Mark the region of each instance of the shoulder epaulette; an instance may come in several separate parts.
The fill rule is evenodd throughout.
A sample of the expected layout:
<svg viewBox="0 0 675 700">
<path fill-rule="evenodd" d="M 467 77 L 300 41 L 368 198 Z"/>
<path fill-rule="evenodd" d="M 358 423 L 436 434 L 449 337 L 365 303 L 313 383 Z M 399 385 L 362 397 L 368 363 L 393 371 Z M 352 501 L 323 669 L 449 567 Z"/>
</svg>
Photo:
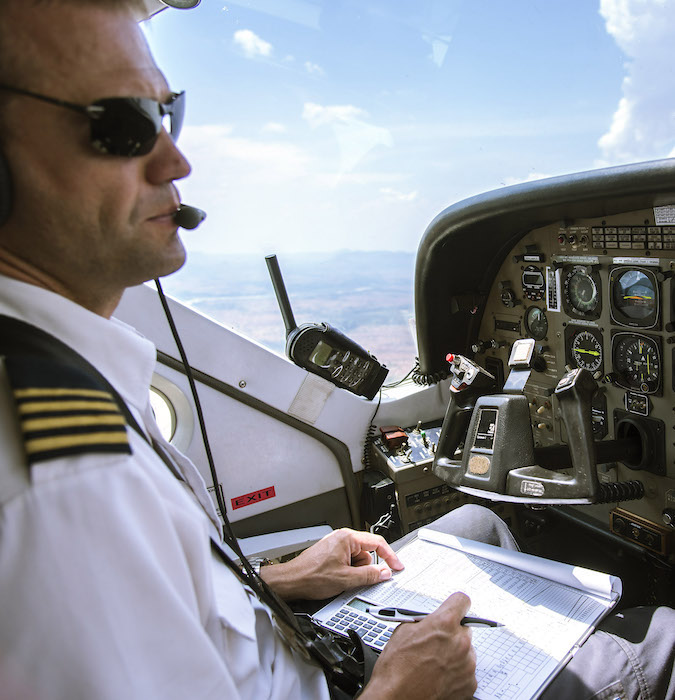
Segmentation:
<svg viewBox="0 0 675 700">
<path fill-rule="evenodd" d="M 126 430 L 126 420 L 110 391 L 95 378 L 78 368 L 53 358 L 33 355 L 10 356 L 4 359 L 17 410 L 28 464 L 55 458 L 86 453 L 131 453 Z"/>
</svg>

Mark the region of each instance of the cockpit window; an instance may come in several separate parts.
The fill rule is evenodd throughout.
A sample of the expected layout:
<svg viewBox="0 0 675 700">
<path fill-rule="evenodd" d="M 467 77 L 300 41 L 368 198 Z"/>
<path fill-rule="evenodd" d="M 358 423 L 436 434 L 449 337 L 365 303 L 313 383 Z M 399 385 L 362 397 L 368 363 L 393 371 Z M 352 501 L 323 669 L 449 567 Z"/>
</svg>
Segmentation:
<svg viewBox="0 0 675 700">
<path fill-rule="evenodd" d="M 187 115 L 179 144 L 193 164 L 193 175 L 180 185 L 183 200 L 208 210 L 208 220 L 198 229 L 183 236 L 192 261 L 164 283 L 166 291 L 278 351 L 283 351 L 284 329 L 264 261 L 265 254 L 277 253 L 297 321 L 326 321 L 347 333 L 391 368 L 390 378 L 402 377 L 414 364 L 413 280 L 415 251 L 426 227 L 442 209 L 466 197 L 510 184 L 607 165 L 666 157 L 675 150 L 675 80 L 670 64 L 675 5 L 657 0 L 580 0 L 523 2 L 447 0 L 224 0 L 206 1 L 190 11 L 166 10 L 146 23 L 146 34 L 173 89 L 187 89 Z"/>
</svg>

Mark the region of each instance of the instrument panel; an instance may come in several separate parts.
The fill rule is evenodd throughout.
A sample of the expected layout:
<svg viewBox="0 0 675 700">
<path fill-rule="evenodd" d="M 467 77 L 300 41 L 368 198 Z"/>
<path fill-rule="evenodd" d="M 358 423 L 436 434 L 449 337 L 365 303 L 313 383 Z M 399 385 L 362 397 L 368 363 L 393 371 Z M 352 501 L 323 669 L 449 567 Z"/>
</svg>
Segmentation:
<svg viewBox="0 0 675 700">
<path fill-rule="evenodd" d="M 568 369 L 579 367 L 590 371 L 599 384 L 593 403 L 593 430 L 596 441 L 637 434 L 648 448 L 634 464 L 613 463 L 598 466 L 599 478 L 605 482 L 641 479 L 648 494 L 641 500 L 621 503 L 622 518 L 613 518 L 616 504 L 583 507 L 605 523 L 621 522 L 623 531 L 617 533 L 630 539 L 630 528 L 625 529 L 626 513 L 633 514 L 636 521 L 651 523 L 672 540 L 672 525 L 675 520 L 675 370 L 675 283 L 675 206 L 546 225 L 524 235 L 505 258 L 488 295 L 478 337 L 472 348 L 476 361 L 503 381 L 511 345 L 518 338 L 530 337 L 536 339 L 538 359 L 524 390 L 528 398 L 535 446 L 547 447 L 568 441 L 552 389 Z M 673 216 L 669 223 L 663 223 L 664 216 Z"/>
</svg>

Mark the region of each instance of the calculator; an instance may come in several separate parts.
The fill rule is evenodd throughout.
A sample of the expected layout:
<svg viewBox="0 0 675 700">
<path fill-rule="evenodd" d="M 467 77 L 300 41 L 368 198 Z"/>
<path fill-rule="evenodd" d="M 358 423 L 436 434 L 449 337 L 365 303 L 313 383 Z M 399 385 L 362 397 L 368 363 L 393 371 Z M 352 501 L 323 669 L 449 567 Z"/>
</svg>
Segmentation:
<svg viewBox="0 0 675 700">
<path fill-rule="evenodd" d="M 380 620 L 365 611 L 370 607 L 379 607 L 377 603 L 369 602 L 357 596 L 346 602 L 342 601 L 334 601 L 315 613 L 313 617 L 316 622 L 332 631 L 347 636 L 349 629 L 354 629 L 366 645 L 378 651 L 382 650 L 399 623 L 392 623 Z"/>
</svg>

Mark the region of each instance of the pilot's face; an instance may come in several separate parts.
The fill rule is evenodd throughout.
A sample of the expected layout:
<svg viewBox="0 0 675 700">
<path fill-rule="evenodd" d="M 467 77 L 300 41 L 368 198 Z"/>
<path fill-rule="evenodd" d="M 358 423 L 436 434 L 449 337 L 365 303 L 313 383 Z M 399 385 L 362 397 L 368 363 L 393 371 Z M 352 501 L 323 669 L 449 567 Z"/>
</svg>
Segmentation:
<svg viewBox="0 0 675 700">
<path fill-rule="evenodd" d="M 10 167 L 14 192 L 12 214 L 0 231 L 0 245 L 61 285 L 68 296 L 90 309 L 109 316 L 124 288 L 172 272 L 184 264 L 185 252 L 172 217 L 180 201 L 173 181 L 189 174 L 190 166 L 164 130 L 150 152 L 142 157 L 124 157 L 98 154 L 89 141 L 90 124 L 87 116 L 24 96 L 10 96 L 4 114 L 4 151 Z M 18 87 L 60 99 L 86 105 L 105 97 L 131 96 L 166 101 L 170 93 L 165 80 L 155 64 L 142 33 L 131 16 L 117 12 L 52 3 L 21 9 L 23 3 L 13 2 L 11 12 L 13 40 L 30 62 L 24 70 L 19 69 Z"/>
</svg>

